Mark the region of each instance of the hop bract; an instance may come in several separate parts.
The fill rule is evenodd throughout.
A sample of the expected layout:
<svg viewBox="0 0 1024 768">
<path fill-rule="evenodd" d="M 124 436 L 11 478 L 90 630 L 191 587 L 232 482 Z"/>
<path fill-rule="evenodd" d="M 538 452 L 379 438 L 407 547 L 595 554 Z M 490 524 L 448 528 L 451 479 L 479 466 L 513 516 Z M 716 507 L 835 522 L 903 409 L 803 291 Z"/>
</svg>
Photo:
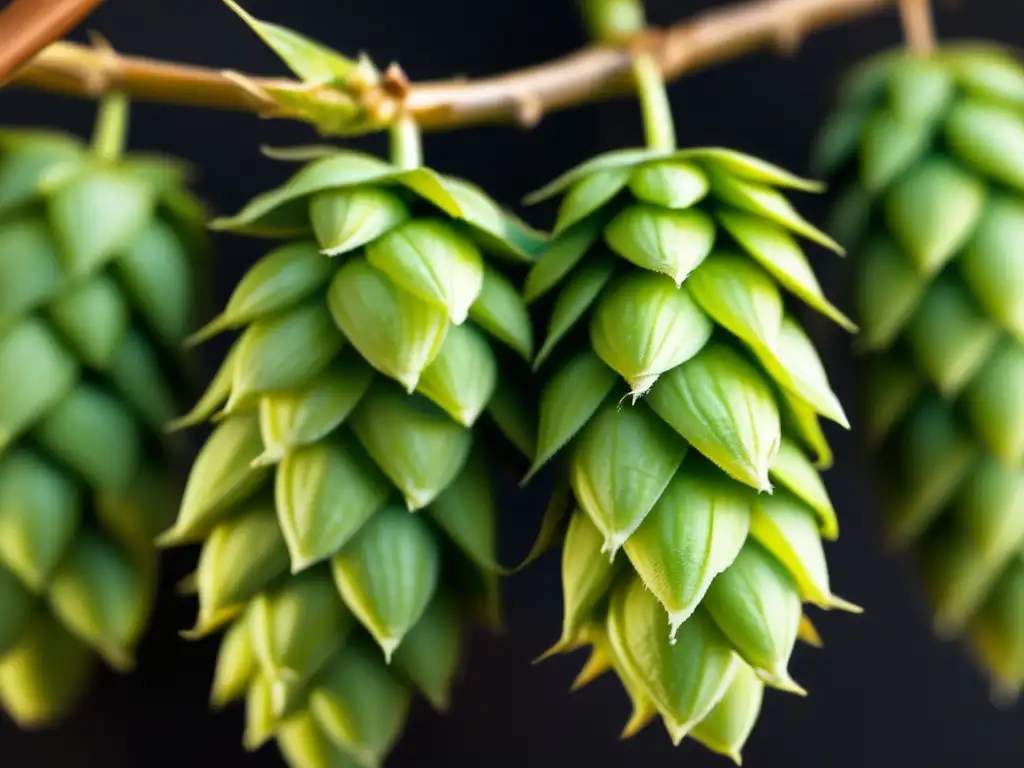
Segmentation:
<svg viewBox="0 0 1024 768">
<path fill-rule="evenodd" d="M 893 52 L 870 60 L 848 79 L 837 111 L 822 133 L 818 163 L 843 182 L 833 215 L 833 232 L 856 250 L 855 299 L 860 324 L 866 429 L 884 486 L 886 518 L 892 542 L 913 548 L 934 610 L 937 629 L 944 634 L 964 634 L 999 690 L 1016 693 L 1024 682 L 1024 358 L 1024 69 L 1012 56 L 992 48 L 953 46 L 924 59 Z"/>
<path fill-rule="evenodd" d="M 331 150 L 299 170 L 285 185 L 253 200 L 239 215 L 215 227 L 282 240 L 244 275 L 224 310 L 196 338 L 231 329 L 241 331 L 207 392 L 183 424 L 214 417 L 214 431 L 193 466 L 177 522 L 164 537 L 166 543 L 204 542 L 194 582 L 200 602 L 196 636 L 226 627 L 212 693 L 216 707 L 244 697 L 247 715 L 246 746 L 252 750 L 274 736 L 287 761 L 297 768 L 331 765 L 379 766 L 401 733 L 413 693 L 419 691 L 437 708 L 445 708 L 461 651 L 461 617 L 470 609 L 496 610 L 495 506 L 489 466 L 503 433 L 528 455 L 533 451 L 530 423 L 502 371 L 515 356 L 529 360 L 533 345 L 527 309 L 514 285 L 485 253 L 521 262 L 537 237 L 511 220 L 475 187 L 424 169 L 402 170 L 364 154 Z"/>
<path fill-rule="evenodd" d="M 44 725 L 66 711 L 84 690 L 95 653 L 118 670 L 128 669 L 152 606 L 157 566 L 152 538 L 173 516 L 174 490 L 165 472 L 172 447 L 162 440 L 164 422 L 180 409 L 177 394 L 183 387 L 178 351 L 192 316 L 196 258 L 202 245 L 202 210 L 183 188 L 183 168 L 171 161 L 141 156 L 103 160 L 72 136 L 24 130 L 0 132 L 0 704 L 23 726 Z"/>
<path fill-rule="evenodd" d="M 676 744 L 687 735 L 736 760 L 759 712 L 764 685 L 800 693 L 787 668 L 798 634 L 814 635 L 802 616 L 802 604 L 851 608 L 831 592 L 822 541 L 837 537 L 836 516 L 809 453 L 823 466 L 831 461 L 817 416 L 847 425 L 816 351 L 784 299 L 789 293 L 850 329 L 851 323 L 825 299 L 797 240 L 798 235 L 835 248 L 834 243 L 799 216 L 778 188 L 813 190 L 816 186 L 754 158 L 723 149 L 697 149 L 668 154 L 645 150 L 611 152 L 572 170 L 534 197 L 563 194 L 554 237 L 527 277 L 526 297 L 533 302 L 547 295 L 547 336 L 536 359 L 548 372 L 541 402 L 535 470 L 557 453 L 563 458 L 571 516 L 563 548 L 564 626 L 556 652 L 591 645 L 594 652 L 579 682 L 614 668 L 634 703 L 628 736 L 659 715 Z"/>
</svg>

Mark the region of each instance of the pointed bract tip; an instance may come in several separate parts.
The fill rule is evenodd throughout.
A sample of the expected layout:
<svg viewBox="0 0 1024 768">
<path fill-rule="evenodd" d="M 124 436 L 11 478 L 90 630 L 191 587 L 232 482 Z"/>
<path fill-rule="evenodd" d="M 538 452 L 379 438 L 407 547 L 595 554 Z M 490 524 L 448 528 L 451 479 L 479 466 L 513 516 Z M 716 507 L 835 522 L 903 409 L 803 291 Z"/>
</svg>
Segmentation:
<svg viewBox="0 0 1024 768">
<path fill-rule="evenodd" d="M 637 735 L 648 723 L 650 720 L 641 713 L 635 713 L 626 724 L 619 735 L 619 740 L 627 740 Z"/>
<path fill-rule="evenodd" d="M 609 562 L 614 563 L 615 557 L 618 551 L 629 537 L 629 535 L 624 533 L 618 532 L 606 537 L 600 551 L 609 555 Z"/>
<path fill-rule="evenodd" d="M 404 389 L 406 394 L 410 395 L 414 394 L 417 387 L 420 376 L 420 372 L 395 373 L 395 379 Z"/>
<path fill-rule="evenodd" d="M 833 594 L 828 597 L 826 608 L 833 609 L 857 615 L 864 613 L 864 608 Z"/>
<path fill-rule="evenodd" d="M 229 328 L 222 315 L 219 315 L 198 330 L 186 337 L 183 343 L 184 349 L 191 349 L 215 337 Z"/>
<path fill-rule="evenodd" d="M 783 669 L 772 674 L 759 671 L 758 676 L 762 678 L 765 683 L 776 689 L 787 693 L 791 693 L 805 698 L 809 692 L 792 679 L 787 669 Z"/>
<path fill-rule="evenodd" d="M 628 395 L 631 399 L 631 404 L 635 405 L 637 401 L 650 390 L 659 378 L 661 374 L 647 374 L 635 377 L 625 377 L 626 381 L 630 387 L 630 391 Z"/>
<path fill-rule="evenodd" d="M 456 308 L 449 308 L 448 316 L 451 323 L 457 326 L 461 326 L 468 318 L 468 307 L 460 307 Z"/>
<path fill-rule="evenodd" d="M 667 731 L 674 746 L 678 747 L 693 728 L 693 724 L 689 723 L 679 724 L 670 724 L 666 721 L 664 724 Z"/>
<path fill-rule="evenodd" d="M 568 638 L 564 635 L 556 643 L 531 661 L 531 665 L 536 665 L 555 656 L 570 652 L 577 648 L 572 638 Z"/>
<path fill-rule="evenodd" d="M 113 670 L 122 674 L 132 672 L 136 664 L 134 654 L 131 649 L 123 647 L 110 646 L 102 649 L 101 654 L 104 659 Z"/>
<path fill-rule="evenodd" d="M 522 488 L 526 486 L 543 466 L 543 462 L 535 460 L 527 472 L 519 482 L 519 487 Z"/>
<path fill-rule="evenodd" d="M 383 652 L 385 658 L 385 662 L 390 665 L 393 655 L 395 651 L 401 643 L 401 638 L 387 637 L 378 638 L 378 644 Z"/>
<path fill-rule="evenodd" d="M 740 767 L 743 763 L 742 756 L 739 750 L 733 749 L 725 751 L 722 754 L 732 760 L 736 766 Z"/>
<path fill-rule="evenodd" d="M 171 528 L 157 536 L 154 540 L 155 547 L 159 549 L 164 549 L 180 545 L 186 543 L 183 533 L 175 525 Z"/>
<path fill-rule="evenodd" d="M 422 509 L 431 503 L 435 498 L 437 494 L 429 491 L 414 490 L 403 494 L 404 501 L 409 512 L 416 512 Z"/>
<path fill-rule="evenodd" d="M 269 446 L 265 445 L 264 451 L 250 462 L 250 468 L 254 469 L 258 469 L 275 465 L 279 463 L 285 457 L 285 450 L 280 444 L 274 444 Z"/>
<path fill-rule="evenodd" d="M 670 645 L 675 645 L 676 641 L 676 637 L 679 629 L 692 614 L 696 607 L 696 603 L 684 611 L 668 611 L 669 631 Z"/>
</svg>

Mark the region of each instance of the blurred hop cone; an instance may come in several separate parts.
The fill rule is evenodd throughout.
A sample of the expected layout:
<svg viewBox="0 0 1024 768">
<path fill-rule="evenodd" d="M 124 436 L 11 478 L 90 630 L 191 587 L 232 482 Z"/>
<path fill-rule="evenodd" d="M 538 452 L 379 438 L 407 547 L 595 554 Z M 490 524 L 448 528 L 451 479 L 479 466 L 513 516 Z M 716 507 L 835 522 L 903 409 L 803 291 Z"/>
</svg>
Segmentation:
<svg viewBox="0 0 1024 768">
<path fill-rule="evenodd" d="M 128 670 L 153 604 L 157 565 L 153 537 L 174 518 L 174 485 L 167 468 L 175 447 L 164 439 L 164 423 L 179 411 L 184 378 L 179 351 L 191 319 L 196 271 L 205 247 L 202 207 L 184 190 L 184 168 L 174 161 L 146 156 L 107 157 L 67 135 L 28 130 L 0 132 L 0 704 L 22 727 L 43 726 L 66 712 L 83 694 L 96 653 L 116 670 Z"/>
<path fill-rule="evenodd" d="M 1014 57 L 995 48 L 951 46 L 924 60 L 898 51 L 875 57 L 851 74 L 842 89 L 838 109 L 825 126 L 817 150 L 817 167 L 839 181 L 830 230 L 855 252 L 854 304 L 863 330 L 859 340 L 866 433 L 884 490 L 887 531 L 893 545 L 913 548 L 934 613 L 937 632 L 965 636 L 999 695 L 1016 695 L 1024 681 L 1024 70 Z"/>
<path fill-rule="evenodd" d="M 796 236 L 839 250 L 832 241 L 799 216 L 778 188 L 812 191 L 819 187 L 760 160 L 725 149 L 698 149 L 667 153 L 640 149 L 607 153 L 569 172 L 533 196 L 535 201 L 563 194 L 552 240 L 527 277 L 526 296 L 546 318 L 547 334 L 535 362 L 542 370 L 538 442 L 532 473 L 557 454 L 570 492 L 552 502 L 571 514 L 563 546 L 564 621 L 561 639 L 549 654 L 591 645 L 593 653 L 577 684 L 613 668 L 633 701 L 634 713 L 623 734 L 629 736 L 659 715 L 675 744 L 688 736 L 736 760 L 757 718 L 765 686 L 803 694 L 787 668 L 798 635 L 813 642 L 814 630 L 801 611 L 803 604 L 857 610 L 831 592 L 822 540 L 837 537 L 836 515 L 816 469 L 832 461 L 817 416 L 848 424 L 814 347 L 784 300 L 784 291 L 849 329 L 853 326 L 823 295 Z"/>
<path fill-rule="evenodd" d="M 358 152 L 329 150 L 314 158 L 281 187 L 256 198 L 235 217 L 213 223 L 219 229 L 283 240 L 248 270 L 219 316 L 193 338 L 196 342 L 228 329 L 241 331 L 208 390 L 181 426 L 212 419 L 215 428 L 192 468 L 177 521 L 162 538 L 164 544 L 204 543 L 192 585 L 198 593 L 199 614 L 194 637 L 225 629 L 210 699 L 217 708 L 244 697 L 247 717 L 244 745 L 253 750 L 274 737 L 292 767 L 379 766 L 400 735 L 416 691 L 444 710 L 461 653 L 461 618 L 471 610 L 498 622 L 495 502 L 490 467 L 505 442 L 532 457 L 531 417 L 504 371 L 517 356 L 524 371 L 533 351 L 529 316 L 521 294 L 489 256 L 525 264 L 540 241 L 473 186 L 425 169 L 404 170 Z"/>
</svg>

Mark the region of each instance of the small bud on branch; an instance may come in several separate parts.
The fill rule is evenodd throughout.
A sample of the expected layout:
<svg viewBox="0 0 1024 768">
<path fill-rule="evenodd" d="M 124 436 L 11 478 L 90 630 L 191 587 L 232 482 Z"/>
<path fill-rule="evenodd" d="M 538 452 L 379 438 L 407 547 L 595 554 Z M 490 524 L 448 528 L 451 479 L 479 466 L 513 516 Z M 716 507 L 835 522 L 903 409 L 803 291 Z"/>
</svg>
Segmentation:
<svg viewBox="0 0 1024 768">
<path fill-rule="evenodd" d="M 265 117 L 302 117 L 288 105 L 301 99 L 305 112 L 327 117 L 315 122 L 322 132 L 331 133 L 331 110 L 349 115 L 359 107 L 371 116 L 360 132 L 378 130 L 401 113 L 412 116 L 423 130 L 449 129 L 489 123 L 511 123 L 531 127 L 548 113 L 632 92 L 631 59 L 637 45 L 651 55 L 667 80 L 755 50 L 775 47 L 798 29 L 801 35 L 895 5 L 893 0 L 748 0 L 710 10 L 666 29 L 652 29 L 620 45 L 596 45 L 543 64 L 492 77 L 411 83 L 394 75 L 367 88 L 306 84 L 286 78 L 267 78 L 218 71 L 208 68 L 100 52 L 72 43 L 58 43 L 43 51 L 12 78 L 13 85 L 94 98 L 103 90 L 118 90 L 135 99 L 254 112 Z"/>
</svg>

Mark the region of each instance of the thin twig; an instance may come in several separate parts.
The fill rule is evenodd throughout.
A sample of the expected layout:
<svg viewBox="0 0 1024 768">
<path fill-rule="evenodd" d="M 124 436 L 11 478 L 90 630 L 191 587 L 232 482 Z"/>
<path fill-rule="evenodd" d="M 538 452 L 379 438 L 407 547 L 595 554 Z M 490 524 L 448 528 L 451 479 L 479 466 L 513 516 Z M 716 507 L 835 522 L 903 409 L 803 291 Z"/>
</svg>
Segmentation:
<svg viewBox="0 0 1024 768">
<path fill-rule="evenodd" d="M 63 37 L 98 6 L 103 0 L 13 0 L 0 14 L 0 81 L 51 43 Z"/>
<path fill-rule="evenodd" d="M 908 49 L 916 56 L 928 56 L 933 52 L 935 45 L 935 31 L 930 0 L 900 0 L 900 11 L 904 33 Z"/>
<path fill-rule="evenodd" d="M 747 0 L 712 10 L 663 30 L 651 30 L 622 46 L 593 46 L 543 64 L 494 77 L 415 83 L 399 94 L 374 89 L 357 93 L 343 88 L 307 85 L 283 78 L 265 78 L 103 52 L 70 43 L 54 44 L 16 74 L 14 84 L 72 95 L 96 97 L 106 90 L 119 90 L 136 99 L 275 114 L 274 92 L 301 92 L 323 109 L 352 104 L 353 98 L 382 116 L 410 114 L 425 131 L 491 123 L 535 124 L 544 114 L 633 91 L 635 86 L 630 75 L 631 57 L 638 48 L 652 54 L 667 79 L 674 79 L 687 72 L 763 48 L 792 48 L 808 33 L 891 6 L 896 0 Z"/>
</svg>

